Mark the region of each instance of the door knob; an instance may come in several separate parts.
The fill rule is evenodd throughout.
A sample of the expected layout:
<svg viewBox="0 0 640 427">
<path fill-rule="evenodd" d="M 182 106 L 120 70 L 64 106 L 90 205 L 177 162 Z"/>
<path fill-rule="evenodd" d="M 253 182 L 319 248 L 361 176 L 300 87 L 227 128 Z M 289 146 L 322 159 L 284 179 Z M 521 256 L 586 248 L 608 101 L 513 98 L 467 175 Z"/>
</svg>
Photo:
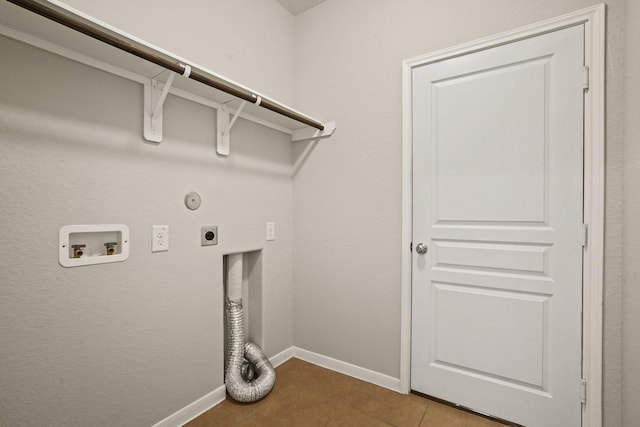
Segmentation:
<svg viewBox="0 0 640 427">
<path fill-rule="evenodd" d="M 423 243 L 418 243 L 416 246 L 416 252 L 421 255 L 427 253 L 428 249 L 428 247 Z"/>
</svg>

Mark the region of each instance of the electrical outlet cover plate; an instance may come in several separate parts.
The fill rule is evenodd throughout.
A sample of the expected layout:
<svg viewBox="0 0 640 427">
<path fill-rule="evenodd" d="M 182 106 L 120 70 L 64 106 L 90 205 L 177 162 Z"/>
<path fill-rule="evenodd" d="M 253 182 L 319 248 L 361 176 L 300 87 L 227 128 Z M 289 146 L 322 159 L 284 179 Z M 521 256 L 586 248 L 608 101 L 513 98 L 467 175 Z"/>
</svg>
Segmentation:
<svg viewBox="0 0 640 427">
<path fill-rule="evenodd" d="M 169 250 L 169 225 L 154 225 L 152 228 L 152 252 L 163 252 Z"/>
<path fill-rule="evenodd" d="M 203 246 L 218 245 L 218 233 L 217 226 L 203 226 L 201 230 L 201 245 Z"/>
<path fill-rule="evenodd" d="M 275 222 L 267 222 L 266 225 L 266 240 L 269 241 L 274 241 L 275 239 Z"/>
</svg>

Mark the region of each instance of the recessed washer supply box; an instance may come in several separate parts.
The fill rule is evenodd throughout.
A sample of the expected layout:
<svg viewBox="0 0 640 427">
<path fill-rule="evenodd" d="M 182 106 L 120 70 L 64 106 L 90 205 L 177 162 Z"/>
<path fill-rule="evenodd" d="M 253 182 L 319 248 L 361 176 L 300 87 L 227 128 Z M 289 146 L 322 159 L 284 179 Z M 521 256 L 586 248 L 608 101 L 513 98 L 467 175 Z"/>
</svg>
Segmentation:
<svg viewBox="0 0 640 427">
<path fill-rule="evenodd" d="M 119 262 L 126 260 L 129 255 L 129 230 L 127 226 L 122 224 L 97 224 L 93 225 L 67 225 L 62 227 L 59 232 L 59 263 L 65 267 L 72 267 L 96 264 Z"/>
</svg>

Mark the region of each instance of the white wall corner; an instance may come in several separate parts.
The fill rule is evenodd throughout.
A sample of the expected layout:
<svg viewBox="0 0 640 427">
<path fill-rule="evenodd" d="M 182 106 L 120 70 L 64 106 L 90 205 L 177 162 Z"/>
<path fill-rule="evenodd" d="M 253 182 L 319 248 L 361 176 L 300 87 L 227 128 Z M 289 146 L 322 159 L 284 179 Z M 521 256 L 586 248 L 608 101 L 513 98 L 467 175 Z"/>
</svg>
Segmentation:
<svg viewBox="0 0 640 427">
<path fill-rule="evenodd" d="M 286 349 L 270 358 L 270 361 L 274 367 L 274 368 L 277 367 L 287 361 L 293 357 L 294 357 L 295 347 L 294 348 L 293 346 Z"/>
</svg>

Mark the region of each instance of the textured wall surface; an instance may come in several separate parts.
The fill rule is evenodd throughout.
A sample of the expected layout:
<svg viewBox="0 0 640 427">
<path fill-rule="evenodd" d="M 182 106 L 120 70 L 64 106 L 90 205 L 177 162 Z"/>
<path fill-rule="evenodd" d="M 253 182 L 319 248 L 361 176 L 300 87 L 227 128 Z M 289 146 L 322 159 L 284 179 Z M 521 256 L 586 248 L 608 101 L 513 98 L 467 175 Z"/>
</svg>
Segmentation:
<svg viewBox="0 0 640 427">
<path fill-rule="evenodd" d="M 640 228 L 637 223 L 640 218 L 640 158 L 640 30 L 638 24 L 640 17 L 640 2 L 636 0 L 629 0 L 626 14 L 625 61 L 625 107 L 624 112 L 625 122 L 624 179 L 623 258 L 623 278 L 622 355 L 622 390 L 623 426 L 640 426 L 640 357 L 640 265 Z"/>
<path fill-rule="evenodd" d="M 401 60 L 502 32 L 596 4 L 596 0 L 490 1 L 458 0 L 375 0 L 329 0 L 298 16 L 296 22 L 295 69 L 297 106 L 311 114 L 336 120 L 338 128 L 331 140 L 314 146 L 296 145 L 294 156 L 302 163 L 295 176 L 294 199 L 294 222 L 295 344 L 304 348 L 396 377 L 400 375 L 401 175 Z M 622 188 L 624 45 L 624 1 L 608 1 L 607 107 L 607 188 L 605 310 L 605 426 L 620 426 L 621 336 Z"/>
<path fill-rule="evenodd" d="M 294 20 L 290 13 L 274 0 L 192 0 L 187 2 L 143 0 L 64 0 L 67 4 L 120 29 L 246 86 L 287 104 L 292 102 L 293 61 L 292 57 Z"/>
<path fill-rule="evenodd" d="M 169 96 L 164 109 L 164 141 L 157 145 L 142 140 L 142 86 L 13 41 L 0 36 L 0 180 L 0 400 L 0 426 L 141 426 L 155 423 L 223 385 L 223 253 L 264 248 L 262 258 L 264 351 L 270 356 L 292 346 L 292 150 L 289 136 L 240 119 L 232 131 L 232 153 L 227 159 L 215 155 L 215 110 Z M 58 265 L 58 231 L 64 224 L 123 223 L 131 229 L 131 254 L 126 262 L 71 268 Z M 151 254 L 151 227 L 155 224 L 170 225 L 170 251 Z M 220 244 L 216 247 L 200 247 L 200 226 L 218 225 Z M 198 190 L 203 200 L 199 211 L 188 211 L 183 203 L 185 193 Z M 265 243 L 265 221 L 277 222 L 277 241 Z M 123 2 L 111 12 L 126 19 L 143 21 L 143 15 L 127 15 Z M 270 36 L 261 34 L 262 49 L 281 55 Z M 265 66 L 274 88 L 282 84 L 277 67 Z M 175 30 L 171 40 L 178 45 L 193 36 Z M 242 15 L 227 18 L 224 25 L 243 23 Z M 173 17 L 165 10 L 162 16 L 167 20 Z M 258 44 L 244 40 L 249 47 Z"/>
<path fill-rule="evenodd" d="M 222 385 L 222 253 L 263 247 L 264 348 L 269 356 L 293 345 L 398 378 L 400 369 L 401 93 L 401 60 L 494 34 L 596 4 L 597 0 L 330 0 L 294 18 L 276 2 L 259 0 L 174 2 L 66 0 L 68 4 L 186 58 L 316 116 L 337 121 L 338 129 L 330 141 L 290 144 L 287 136 L 241 120 L 234 128 L 231 157 L 217 158 L 214 148 L 215 124 L 213 110 L 168 96 L 165 112 L 165 141 L 158 146 L 142 142 L 142 86 L 0 37 L 0 58 L 12 57 L 0 67 L 0 328 L 0 425 L 150 425 Z M 638 235 L 640 138 L 640 73 L 639 1 L 607 0 L 607 179 L 605 263 L 604 427 L 640 425 L 640 364 L 637 357 L 640 347 Z M 57 232 L 64 224 L 125 223 L 131 228 L 131 257 L 124 263 L 65 269 L 57 263 Z M 171 248 L 167 253 L 150 253 L 152 224 L 170 224 Z M 220 225 L 221 243 L 217 248 L 200 248 L 198 237 L 200 225 Z M 201 192 L 204 204 L 197 212 L 186 211 L 181 200 L 190 189 Z M 277 222 L 277 241 L 264 243 L 264 222 Z"/>
</svg>

